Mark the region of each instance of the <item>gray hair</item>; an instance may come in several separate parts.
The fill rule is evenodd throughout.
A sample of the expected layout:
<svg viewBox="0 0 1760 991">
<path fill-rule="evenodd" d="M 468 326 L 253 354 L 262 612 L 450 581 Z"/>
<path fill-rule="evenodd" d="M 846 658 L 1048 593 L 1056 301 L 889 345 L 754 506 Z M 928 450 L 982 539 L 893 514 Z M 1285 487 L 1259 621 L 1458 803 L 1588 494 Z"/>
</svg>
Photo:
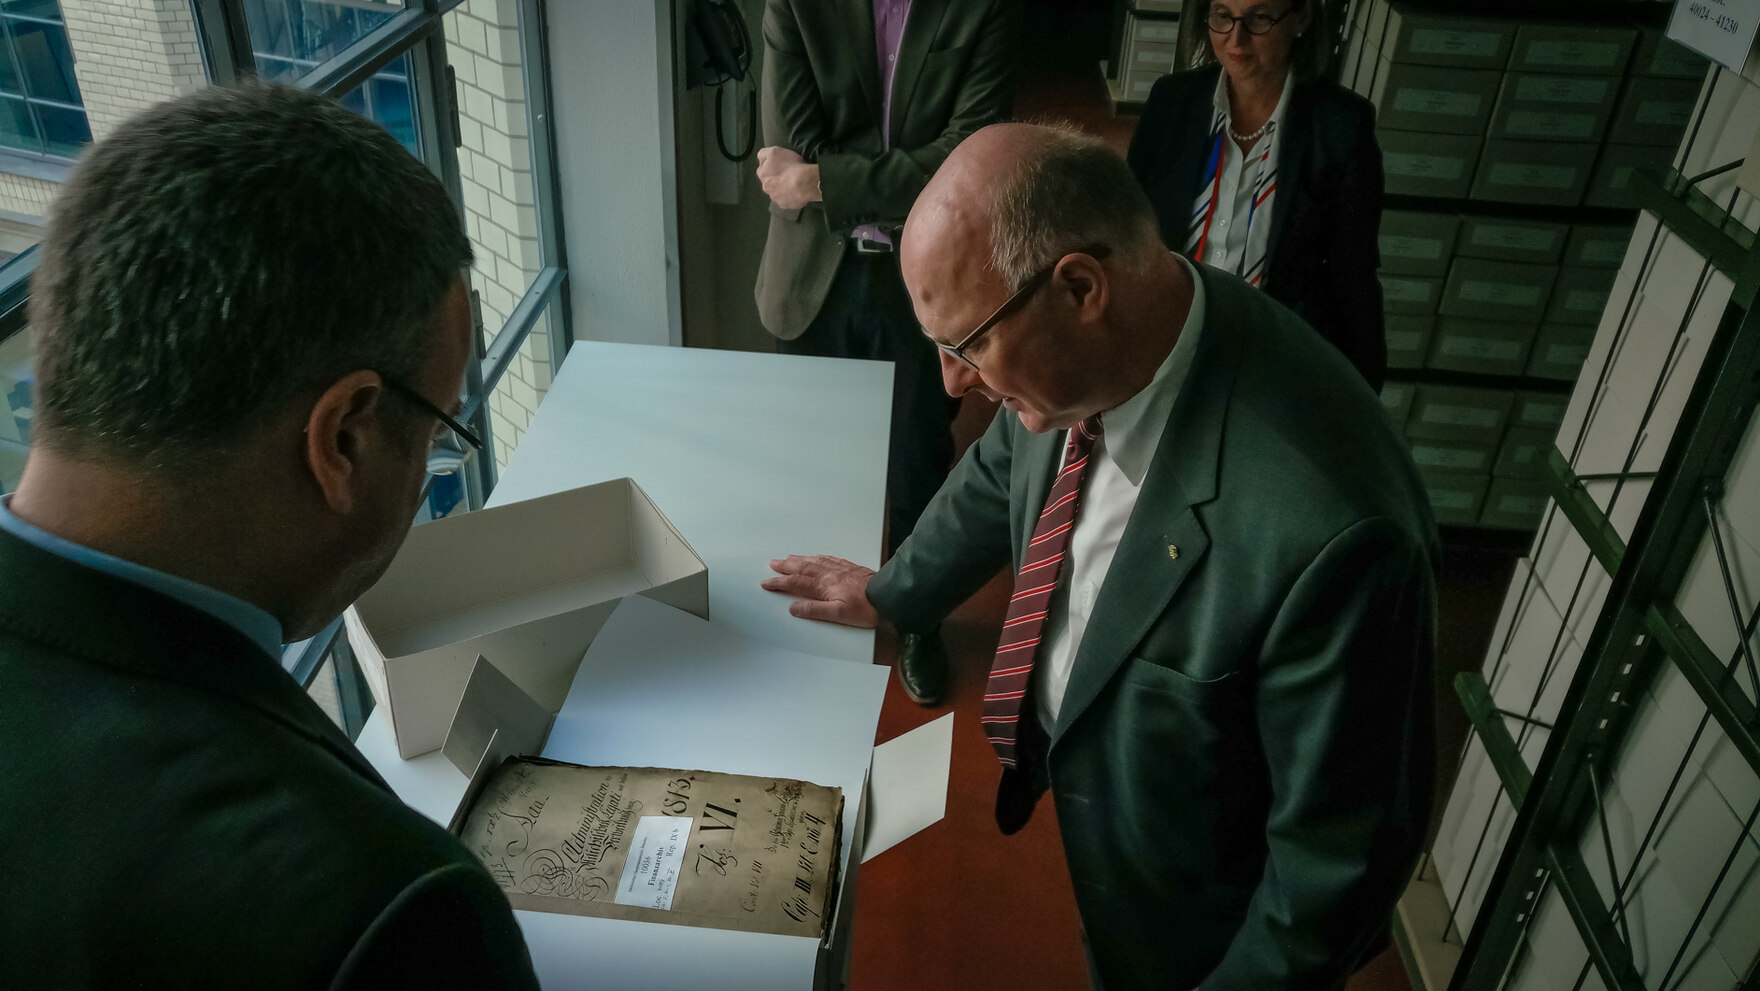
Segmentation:
<svg viewBox="0 0 1760 991">
<path fill-rule="evenodd" d="M 993 190 L 991 237 L 992 266 L 1012 291 L 1068 253 L 1098 244 L 1107 246 L 1125 270 L 1142 271 L 1153 257 L 1164 253 L 1154 209 L 1125 161 L 1099 139 L 1066 124 L 1041 124 L 1050 138 L 1004 174 Z"/>
<path fill-rule="evenodd" d="M 242 441 L 297 399 L 311 397 L 348 372 L 367 368 L 409 382 L 424 368 L 438 310 L 472 253 L 456 211 L 442 183 L 382 128 L 321 96 L 286 87 L 254 84 L 211 89 L 153 107 L 128 121 L 89 151 L 54 206 L 29 309 L 37 336 L 40 443 L 83 458 L 126 458 L 161 467 Z"/>
</svg>

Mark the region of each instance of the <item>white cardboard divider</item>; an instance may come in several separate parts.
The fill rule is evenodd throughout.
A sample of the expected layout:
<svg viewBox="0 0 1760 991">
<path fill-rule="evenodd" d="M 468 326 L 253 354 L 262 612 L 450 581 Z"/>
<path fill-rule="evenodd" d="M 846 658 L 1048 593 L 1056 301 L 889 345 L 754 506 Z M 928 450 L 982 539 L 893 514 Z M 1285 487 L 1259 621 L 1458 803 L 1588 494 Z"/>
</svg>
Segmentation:
<svg viewBox="0 0 1760 991">
<path fill-rule="evenodd" d="M 624 478 L 440 520 L 414 529 L 381 580 L 355 603 L 349 623 L 352 643 L 372 684 L 385 693 L 375 699 L 389 710 L 400 756 L 408 759 L 441 746 L 477 656 L 487 656 L 518 687 L 552 713 L 559 710 L 583 654 L 622 597 L 637 593 L 708 618 L 707 575 L 703 562 L 637 484 Z"/>
</svg>

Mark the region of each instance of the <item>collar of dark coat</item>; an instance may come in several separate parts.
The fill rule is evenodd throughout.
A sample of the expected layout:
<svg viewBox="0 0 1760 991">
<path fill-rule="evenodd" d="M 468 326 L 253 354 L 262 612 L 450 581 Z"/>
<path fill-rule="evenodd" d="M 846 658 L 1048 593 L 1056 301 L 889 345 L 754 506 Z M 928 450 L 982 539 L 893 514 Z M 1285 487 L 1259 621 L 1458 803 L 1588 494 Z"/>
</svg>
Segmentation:
<svg viewBox="0 0 1760 991">
<path fill-rule="evenodd" d="M 896 146 L 901 139 L 902 129 L 917 88 L 927 56 L 941 32 L 942 24 L 950 6 L 949 0 L 913 0 L 906 19 L 893 84 L 892 116 L 886 123 L 890 142 Z"/>
<path fill-rule="evenodd" d="M 384 787 L 384 782 L 317 705 L 310 700 L 273 657 L 225 622 L 158 592 L 67 560 L 0 530 L 0 631 L 88 663 L 141 677 L 171 681 L 225 697 L 226 703 L 249 707 L 324 746 L 364 776 Z"/>
</svg>

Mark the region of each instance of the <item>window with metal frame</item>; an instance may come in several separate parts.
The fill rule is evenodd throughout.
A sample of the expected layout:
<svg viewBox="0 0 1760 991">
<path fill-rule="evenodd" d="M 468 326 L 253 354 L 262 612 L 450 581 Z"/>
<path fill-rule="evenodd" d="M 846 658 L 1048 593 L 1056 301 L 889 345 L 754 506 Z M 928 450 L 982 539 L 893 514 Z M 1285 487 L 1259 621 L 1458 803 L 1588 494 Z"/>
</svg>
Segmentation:
<svg viewBox="0 0 1760 991">
<path fill-rule="evenodd" d="M 91 138 L 91 131 L 74 66 L 74 57 L 60 5 L 56 0 L 15 0 L 0 5 L 0 144 L 9 150 L 61 158 L 74 158 Z"/>
</svg>

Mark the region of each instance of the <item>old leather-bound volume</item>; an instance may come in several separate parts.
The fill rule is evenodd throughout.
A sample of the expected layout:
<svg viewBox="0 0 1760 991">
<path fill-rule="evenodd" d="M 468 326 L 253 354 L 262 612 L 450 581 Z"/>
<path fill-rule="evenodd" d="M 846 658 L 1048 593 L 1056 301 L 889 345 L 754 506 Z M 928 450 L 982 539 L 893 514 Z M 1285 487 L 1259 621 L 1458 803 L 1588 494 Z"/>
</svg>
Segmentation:
<svg viewBox="0 0 1760 991">
<path fill-rule="evenodd" d="M 496 769 L 464 816 L 459 837 L 493 874 L 514 908 L 820 938 L 825 934 L 838 875 L 843 797 L 840 789 L 795 780 L 709 772 L 622 767 L 588 767 L 529 757 L 509 758 Z"/>
</svg>

